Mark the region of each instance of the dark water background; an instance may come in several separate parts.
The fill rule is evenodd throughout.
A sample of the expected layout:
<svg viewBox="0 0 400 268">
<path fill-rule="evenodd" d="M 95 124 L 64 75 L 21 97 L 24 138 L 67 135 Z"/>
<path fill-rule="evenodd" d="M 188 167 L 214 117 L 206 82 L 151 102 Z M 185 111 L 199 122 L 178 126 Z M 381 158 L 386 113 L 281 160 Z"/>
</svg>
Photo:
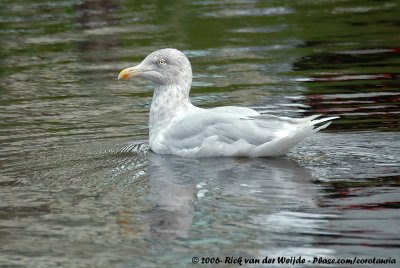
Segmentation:
<svg viewBox="0 0 400 268">
<path fill-rule="evenodd" d="M 350 258 L 397 258 L 397 264 L 388 267 L 400 266 L 400 134 L 400 5 L 398 1 L 314 0 L 292 1 L 93 1 L 17 1 L 0 0 L 0 267 L 193 267 L 192 257 L 247 257 L 262 258 L 266 256 Z M 117 73 L 123 68 L 137 64 L 150 52 L 163 47 L 174 47 L 184 51 L 190 58 L 194 72 L 194 82 L 191 96 L 194 104 L 203 107 L 234 105 L 253 107 L 263 112 L 296 117 L 320 113 L 330 116 L 341 116 L 328 129 L 306 140 L 285 157 L 276 159 L 188 159 L 150 154 L 147 143 L 147 122 L 152 89 L 146 81 L 116 81 Z M 304 266 L 319 267 L 306 262 Z"/>
</svg>

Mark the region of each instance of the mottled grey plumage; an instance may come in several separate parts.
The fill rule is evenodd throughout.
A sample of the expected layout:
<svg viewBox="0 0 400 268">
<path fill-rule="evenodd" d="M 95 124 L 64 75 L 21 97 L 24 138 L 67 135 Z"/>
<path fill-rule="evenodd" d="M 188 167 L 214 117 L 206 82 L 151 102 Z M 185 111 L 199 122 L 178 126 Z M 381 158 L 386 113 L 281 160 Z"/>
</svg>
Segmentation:
<svg viewBox="0 0 400 268">
<path fill-rule="evenodd" d="M 328 126 L 331 122 L 314 129 L 315 124 L 332 120 L 338 117 L 333 117 L 315 120 L 319 115 L 298 119 L 261 114 L 249 108 L 228 106 L 209 109 L 204 109 L 193 106 L 190 101 L 189 96 L 192 80 L 192 71 L 190 63 L 186 56 L 177 49 L 167 48 L 150 53 L 138 66 L 125 69 L 120 73 L 119 78 L 128 78 L 134 74 L 140 75 L 153 82 L 155 89 L 150 110 L 150 119 L 149 126 L 150 130 L 149 141 L 151 149 L 155 152 L 161 154 L 173 154 L 188 157 L 227 156 L 242 156 L 257 157 L 283 155 L 293 146 L 311 134 Z"/>
</svg>

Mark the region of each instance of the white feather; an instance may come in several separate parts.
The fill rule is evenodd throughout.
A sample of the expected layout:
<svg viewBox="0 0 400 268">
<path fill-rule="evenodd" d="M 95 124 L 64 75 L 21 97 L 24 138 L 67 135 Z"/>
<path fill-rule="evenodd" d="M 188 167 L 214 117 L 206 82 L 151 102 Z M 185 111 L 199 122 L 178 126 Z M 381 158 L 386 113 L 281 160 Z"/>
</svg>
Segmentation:
<svg viewBox="0 0 400 268">
<path fill-rule="evenodd" d="M 163 126 L 157 134 L 155 139 L 151 139 L 150 144 L 151 148 L 157 153 L 164 154 L 174 154 L 186 157 L 234 156 L 262 157 L 283 155 L 292 147 L 308 136 L 315 132 L 328 126 L 330 122 L 314 129 L 315 124 L 335 119 L 336 117 L 312 120 L 319 116 L 314 116 L 298 119 L 261 114 L 249 108 L 235 107 L 222 107 L 211 109 L 202 109 L 194 106 L 190 106 L 175 115 L 168 123 Z"/>
<path fill-rule="evenodd" d="M 319 115 L 297 119 L 266 114 L 261 114 L 249 108 L 228 106 L 209 109 L 204 109 L 193 106 L 188 98 L 192 80 L 192 73 L 190 63 L 183 53 L 175 49 L 162 49 L 152 53 L 140 64 L 135 68 L 155 83 L 155 90 L 150 110 L 150 134 L 149 143 L 152 150 L 159 154 L 173 154 L 185 157 L 240 156 L 262 157 L 283 155 L 292 147 L 313 133 L 328 126 L 335 117 L 316 119 Z M 155 66 L 153 62 L 158 62 L 161 58 L 166 63 L 162 66 Z M 330 122 L 315 128 L 316 124 L 329 121 Z"/>
</svg>

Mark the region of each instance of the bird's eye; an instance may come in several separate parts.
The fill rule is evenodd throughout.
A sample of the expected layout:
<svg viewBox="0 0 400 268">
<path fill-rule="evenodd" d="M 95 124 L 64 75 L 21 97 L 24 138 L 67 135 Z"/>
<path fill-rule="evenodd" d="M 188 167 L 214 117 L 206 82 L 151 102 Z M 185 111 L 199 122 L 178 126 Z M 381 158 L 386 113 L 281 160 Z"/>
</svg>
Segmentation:
<svg viewBox="0 0 400 268">
<path fill-rule="evenodd" d="M 158 62 L 158 64 L 163 65 L 167 64 L 166 63 L 165 59 L 159 59 Z"/>
</svg>

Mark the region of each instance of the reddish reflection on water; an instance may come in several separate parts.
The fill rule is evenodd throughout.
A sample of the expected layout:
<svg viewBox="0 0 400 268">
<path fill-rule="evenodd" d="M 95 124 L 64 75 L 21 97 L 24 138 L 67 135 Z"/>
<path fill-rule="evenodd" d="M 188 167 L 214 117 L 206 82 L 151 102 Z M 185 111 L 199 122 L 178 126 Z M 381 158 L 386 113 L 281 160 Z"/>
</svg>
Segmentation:
<svg viewBox="0 0 400 268">
<path fill-rule="evenodd" d="M 344 51 L 336 53 L 327 53 L 315 54 L 304 57 L 294 64 L 294 70 L 310 72 L 311 76 L 297 78 L 293 81 L 304 83 L 308 89 L 305 93 L 302 102 L 307 105 L 306 114 L 321 113 L 327 115 L 341 116 L 341 120 L 331 127 L 342 130 L 369 130 L 400 131 L 400 73 L 391 72 L 367 73 L 372 65 L 375 69 L 381 65 L 383 70 L 390 68 L 393 61 L 399 57 L 399 48 L 381 49 L 371 49 Z M 383 66 L 384 61 L 391 61 Z"/>
</svg>

